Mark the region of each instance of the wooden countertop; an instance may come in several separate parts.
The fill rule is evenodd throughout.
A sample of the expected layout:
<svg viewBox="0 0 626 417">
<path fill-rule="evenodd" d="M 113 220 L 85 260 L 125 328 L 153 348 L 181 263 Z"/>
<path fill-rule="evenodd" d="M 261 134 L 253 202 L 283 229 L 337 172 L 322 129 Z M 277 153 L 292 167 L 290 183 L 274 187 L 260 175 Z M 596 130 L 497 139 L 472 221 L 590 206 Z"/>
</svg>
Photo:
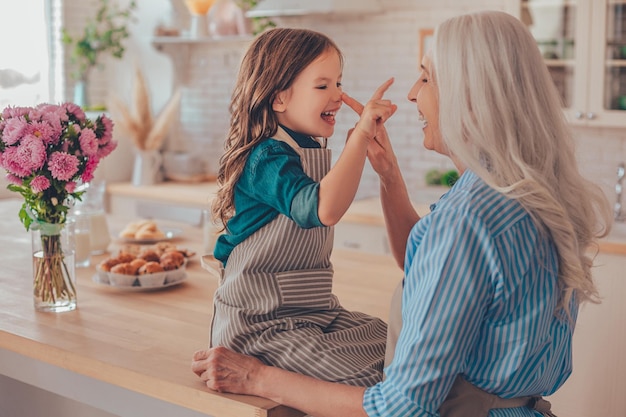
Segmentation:
<svg viewBox="0 0 626 417">
<path fill-rule="evenodd" d="M 115 183 L 107 186 L 107 192 L 113 195 L 127 196 L 162 202 L 175 203 L 183 205 L 206 207 L 207 203 L 214 197 L 217 191 L 217 186 L 215 182 L 194 183 L 193 184 L 172 182 L 164 182 L 157 185 L 136 187 L 129 183 Z M 372 226 L 384 227 L 384 221 L 380 200 L 376 197 L 354 201 L 340 222 L 357 223 Z M 599 251 L 607 253 L 626 255 L 626 228 L 616 224 L 615 230 L 619 227 L 619 232 L 614 232 L 599 242 Z M 445 191 L 439 187 L 425 188 L 422 193 L 425 200 L 430 202 L 435 201 Z M 430 212 L 429 203 L 415 201 L 414 206 L 419 214 L 423 216 Z"/>
<path fill-rule="evenodd" d="M 95 272 L 94 265 L 109 255 L 92 257 L 92 267 L 77 269 L 78 310 L 64 313 L 39 313 L 34 310 L 32 302 L 32 276 L 30 237 L 19 221 L 17 213 L 21 204 L 20 199 L 0 200 L 0 238 L 2 267 L 0 271 L 0 351 L 12 352 L 49 365 L 186 408 L 217 417 L 301 416 L 299 412 L 262 398 L 220 394 L 208 390 L 189 369 L 193 351 L 207 346 L 212 309 L 211 299 L 217 283 L 209 273 L 201 268 L 199 253 L 188 266 L 188 278 L 181 284 L 161 291 L 141 292 L 126 292 L 96 284 L 91 279 Z M 333 256 L 335 271 L 334 291 L 346 308 L 363 311 L 386 319 L 392 292 L 402 277 L 402 272 L 390 257 L 336 250 Z M 198 251 L 202 244 L 201 229 L 179 224 L 184 231 L 183 235 L 174 241 L 178 246 Z M 109 218 L 109 229 L 114 230 L 132 219 Z"/>
</svg>

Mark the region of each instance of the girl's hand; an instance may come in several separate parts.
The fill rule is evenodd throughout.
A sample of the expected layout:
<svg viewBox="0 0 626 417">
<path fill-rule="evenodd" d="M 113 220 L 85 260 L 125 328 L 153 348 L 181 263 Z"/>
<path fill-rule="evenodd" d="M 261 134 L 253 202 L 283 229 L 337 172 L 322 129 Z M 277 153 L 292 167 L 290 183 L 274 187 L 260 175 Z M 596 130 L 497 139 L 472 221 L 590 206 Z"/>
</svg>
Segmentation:
<svg viewBox="0 0 626 417">
<path fill-rule="evenodd" d="M 201 350 L 194 353 L 192 363 L 192 371 L 199 376 L 208 388 L 220 392 L 226 392 L 238 394 L 256 395 L 255 389 L 256 385 L 256 376 L 265 365 L 256 358 L 234 352 L 224 347 L 217 347 L 206 350 Z"/>
<path fill-rule="evenodd" d="M 361 106 L 361 111 L 356 113 L 360 114 L 360 119 L 357 123 L 353 131 L 361 132 L 363 136 L 368 139 L 376 139 L 378 133 L 381 129 L 383 125 L 397 110 L 397 106 L 387 99 L 383 99 L 384 94 L 393 83 L 395 79 L 391 78 L 379 87 L 365 106 Z M 349 96 L 344 94 L 342 98 L 346 104 L 351 105 L 344 99 Z"/>
</svg>

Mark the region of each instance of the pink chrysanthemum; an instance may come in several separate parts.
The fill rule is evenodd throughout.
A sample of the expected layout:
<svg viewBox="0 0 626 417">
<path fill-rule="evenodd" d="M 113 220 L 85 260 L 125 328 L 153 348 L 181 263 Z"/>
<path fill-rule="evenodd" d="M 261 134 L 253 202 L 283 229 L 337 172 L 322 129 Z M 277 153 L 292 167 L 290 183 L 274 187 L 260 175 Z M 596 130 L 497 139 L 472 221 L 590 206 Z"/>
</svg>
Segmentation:
<svg viewBox="0 0 626 417">
<path fill-rule="evenodd" d="M 98 144 L 95 132 L 90 129 L 84 129 L 81 133 L 79 139 L 81 149 L 84 155 L 91 156 L 96 155 L 98 151 Z"/>
<path fill-rule="evenodd" d="M 111 141 L 113 131 L 114 123 L 111 119 L 104 115 L 102 115 L 98 120 L 100 125 L 102 126 L 102 134 L 100 138 L 100 142 L 101 146 L 105 145 Z"/>
<path fill-rule="evenodd" d="M 97 155 L 99 159 L 101 159 L 107 156 L 116 149 L 117 145 L 118 145 L 117 141 L 112 140 L 103 146 L 99 148 L 98 153 Z"/>
<path fill-rule="evenodd" d="M 28 133 L 33 135 L 39 138 L 47 145 L 56 143 L 58 140 L 58 135 L 56 135 L 54 130 L 49 123 L 38 121 L 30 124 L 28 128 Z"/>
<path fill-rule="evenodd" d="M 78 120 L 81 122 L 85 122 L 86 116 L 82 108 L 74 103 L 68 102 L 65 103 L 61 104 L 61 106 L 67 114 L 68 113 L 72 115 Z"/>
<path fill-rule="evenodd" d="M 65 186 L 65 190 L 69 193 L 73 193 L 75 190 L 77 185 L 76 182 L 72 181 L 68 182 L 67 182 Z"/>
<path fill-rule="evenodd" d="M 7 119 L 15 117 L 20 117 L 24 116 L 28 114 L 30 110 L 30 108 L 26 107 L 16 107 L 8 106 L 3 110 L 2 114 L 2 118 L 6 120 Z"/>
<path fill-rule="evenodd" d="M 65 109 L 65 108 L 59 105 L 47 104 L 39 104 L 35 109 L 39 114 L 39 118 L 42 120 L 58 119 L 62 122 L 68 122 L 69 118 Z"/>
<path fill-rule="evenodd" d="M 113 122 L 103 114 L 94 121 L 88 120 L 83 110 L 71 102 L 58 105 L 44 103 L 34 107 L 7 107 L 3 109 L 0 118 L 0 167 L 6 170 L 9 183 L 20 187 L 14 191 L 19 191 L 26 200 L 42 207 L 36 216 L 47 221 L 61 221 L 56 210 L 50 211 L 50 206 L 64 205 L 66 195 L 76 193 L 78 179 L 84 182 L 92 181 L 97 167 L 101 158 L 111 153 L 117 147 L 117 142 L 113 140 Z"/>
<path fill-rule="evenodd" d="M 49 179 L 42 175 L 38 175 L 30 182 L 30 186 L 33 193 L 39 193 L 49 188 L 51 184 L 50 183 Z"/>
<path fill-rule="evenodd" d="M 5 126 L 2 132 L 2 140 L 6 145 L 10 146 L 15 144 L 22 139 L 23 136 L 29 133 L 29 125 L 26 121 L 24 117 L 17 117 L 8 119 L 5 123 Z"/>
<path fill-rule="evenodd" d="M 79 164 L 78 158 L 70 154 L 62 152 L 53 152 L 50 156 L 47 166 L 53 177 L 54 178 L 61 181 L 69 181 L 77 173 Z"/>
<path fill-rule="evenodd" d="M 59 143 L 63 133 L 63 128 L 61 120 L 55 117 L 48 117 L 44 116 L 42 122 L 46 122 L 51 130 L 51 137 L 50 144 L 53 145 Z"/>
<path fill-rule="evenodd" d="M 81 180 L 83 183 L 87 183 L 91 181 L 94 177 L 94 174 L 97 167 L 99 163 L 99 161 L 98 157 L 90 157 L 87 161 L 85 165 L 85 168 L 81 176 Z"/>
<path fill-rule="evenodd" d="M 4 153 L 3 162 L 7 170 L 19 177 L 25 177 L 31 175 L 45 164 L 46 156 L 46 151 L 45 146 L 40 139 L 31 135 L 29 135 L 24 138 L 19 146 L 7 148 Z"/>
<path fill-rule="evenodd" d="M 9 173 L 7 173 L 6 176 L 7 181 L 12 184 L 20 186 L 23 185 L 23 180 L 20 178 L 16 176 Z"/>
</svg>

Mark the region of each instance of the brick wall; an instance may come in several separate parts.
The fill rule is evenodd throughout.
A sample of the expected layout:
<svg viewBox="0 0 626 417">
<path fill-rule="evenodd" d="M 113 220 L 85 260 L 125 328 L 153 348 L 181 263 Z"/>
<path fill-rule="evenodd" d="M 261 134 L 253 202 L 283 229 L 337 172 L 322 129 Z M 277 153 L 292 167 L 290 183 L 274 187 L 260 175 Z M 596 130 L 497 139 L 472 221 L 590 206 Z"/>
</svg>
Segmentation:
<svg viewBox="0 0 626 417">
<path fill-rule="evenodd" d="M 415 106 L 406 100 L 406 94 L 417 76 L 418 34 L 420 29 L 432 27 L 450 15 L 483 8 L 494 8 L 517 13 L 517 0 L 439 0 L 435 9 L 433 2 L 425 0 L 384 0 L 385 14 L 357 16 L 312 16 L 275 19 L 281 26 L 304 27 L 322 31 L 334 39 L 345 54 L 344 89 L 353 96 L 365 101 L 380 83 L 392 76 L 397 79 L 387 95 L 399 105 L 399 110 L 387 126 L 410 190 L 415 190 L 424 185 L 424 173 L 432 168 L 446 169 L 454 167 L 447 159 L 422 148 L 422 135 L 417 126 Z M 223 139 L 228 127 L 228 104 L 239 60 L 248 42 L 214 42 L 165 48 L 172 53 L 158 52 L 151 43 L 153 28 L 160 23 L 179 24 L 184 31 L 189 20 L 180 4 L 183 0 L 139 0 L 138 22 L 132 26 L 133 36 L 123 61 L 108 61 L 106 71 L 93 75 L 92 98 L 103 100 L 110 92 L 128 100 L 132 85 L 132 66 L 137 62 L 144 70 L 151 90 L 153 109 L 158 112 L 177 85 L 183 90 L 180 125 L 173 131 L 167 145 L 172 150 L 184 149 L 204 156 L 213 170 L 221 153 Z M 616 164 L 626 160 L 626 129 L 577 128 L 580 164 L 584 173 L 603 187 L 612 201 Z M 336 158 L 342 148 L 345 132 L 357 121 L 355 116 L 345 105 L 337 119 L 336 132 L 330 143 Z M 64 0 L 65 21 L 80 26 L 80 19 L 93 10 L 85 6 L 86 0 Z M 377 178 L 368 166 L 357 197 L 369 196 L 378 194 Z M 67 93 L 72 91 L 68 82 Z"/>
</svg>

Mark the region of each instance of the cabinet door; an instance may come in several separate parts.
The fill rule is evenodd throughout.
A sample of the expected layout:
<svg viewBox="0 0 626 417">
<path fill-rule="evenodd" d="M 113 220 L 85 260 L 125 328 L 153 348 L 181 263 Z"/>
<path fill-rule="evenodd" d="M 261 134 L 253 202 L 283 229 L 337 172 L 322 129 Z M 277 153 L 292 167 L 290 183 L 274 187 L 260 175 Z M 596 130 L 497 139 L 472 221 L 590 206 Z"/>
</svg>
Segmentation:
<svg viewBox="0 0 626 417">
<path fill-rule="evenodd" d="M 626 296 L 626 255 L 601 254 L 596 258 L 592 272 L 601 297 L 601 304 L 585 304 L 580 308 L 573 340 L 573 371 L 570 377 L 560 389 L 548 399 L 552 404 L 554 413 L 559 416 L 576 417 L 602 416 L 611 417 L 619 417 L 626 416 L 626 346 L 626 305 L 623 300 Z"/>
<path fill-rule="evenodd" d="M 535 38 L 562 100 L 564 109 L 570 121 L 576 124 L 586 123 L 585 110 L 587 99 L 588 60 L 589 40 L 588 33 L 590 5 L 587 1 L 561 0 L 526 0 L 521 3 L 522 9 L 520 18 L 526 24 Z"/>
<path fill-rule="evenodd" d="M 536 40 L 562 99 L 564 110 L 571 124 L 576 125 L 620 127 L 626 127 L 626 0 L 523 0 L 521 4 L 521 20 L 526 23 Z"/>
<path fill-rule="evenodd" d="M 621 127 L 626 126 L 626 0 L 610 0 L 600 1 L 589 0 L 594 2 L 592 13 L 591 36 L 594 47 L 591 48 L 589 61 L 591 66 L 589 85 L 589 111 L 596 116 L 598 123 L 604 126 L 614 126 Z"/>
</svg>

